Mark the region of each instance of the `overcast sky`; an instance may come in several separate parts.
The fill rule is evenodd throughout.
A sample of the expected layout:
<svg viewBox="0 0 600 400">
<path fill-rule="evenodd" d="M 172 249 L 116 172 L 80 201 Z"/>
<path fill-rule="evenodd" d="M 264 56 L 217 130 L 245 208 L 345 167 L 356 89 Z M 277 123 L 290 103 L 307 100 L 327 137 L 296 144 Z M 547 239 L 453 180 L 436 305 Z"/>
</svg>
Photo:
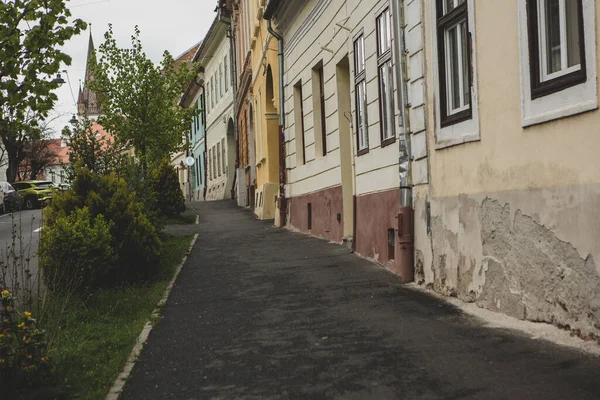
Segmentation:
<svg viewBox="0 0 600 400">
<path fill-rule="evenodd" d="M 80 18 L 88 23 L 92 23 L 91 31 L 96 49 L 104 41 L 103 35 L 111 22 L 113 26 L 113 31 L 118 44 L 123 47 L 130 45 L 130 39 L 136 24 L 140 27 L 142 44 L 147 55 L 155 62 L 159 62 L 165 49 L 168 50 L 175 58 L 203 39 L 215 17 L 214 10 L 218 0 L 171 0 L 167 1 L 151 0 L 72 0 L 67 3 L 74 18 Z M 84 80 L 89 33 L 89 30 L 71 39 L 64 47 L 64 51 L 72 57 L 72 65 L 66 68 L 72 87 L 72 95 L 67 82 L 57 90 L 58 102 L 55 108 L 56 114 L 62 116 L 51 124 L 58 134 L 76 111 L 73 96 L 77 99 L 79 82 Z"/>
</svg>

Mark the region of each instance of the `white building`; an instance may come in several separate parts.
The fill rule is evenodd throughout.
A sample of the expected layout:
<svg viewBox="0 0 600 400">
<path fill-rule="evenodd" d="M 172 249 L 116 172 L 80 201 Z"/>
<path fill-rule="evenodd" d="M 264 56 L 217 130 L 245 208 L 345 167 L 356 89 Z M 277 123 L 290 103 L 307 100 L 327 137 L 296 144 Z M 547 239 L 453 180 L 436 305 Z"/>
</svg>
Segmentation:
<svg viewBox="0 0 600 400">
<path fill-rule="evenodd" d="M 297 229 L 338 242 L 346 241 L 359 254 L 376 260 L 392 270 L 398 271 L 397 216 L 400 208 L 399 143 L 397 88 L 394 67 L 391 9 L 388 0 L 368 1 L 355 1 L 313 0 L 278 2 L 272 19 L 284 37 L 284 71 L 286 126 L 286 164 L 288 172 L 289 224 Z M 416 88 L 413 106 L 423 105 L 422 86 Z"/>
<path fill-rule="evenodd" d="M 206 104 L 205 110 L 206 116 L 207 182 L 206 200 L 231 199 L 234 192 L 236 149 L 234 126 L 233 88 L 231 80 L 231 53 L 230 40 L 227 34 L 228 26 L 216 18 L 192 61 L 199 62 L 203 70 L 203 81 Z"/>
</svg>

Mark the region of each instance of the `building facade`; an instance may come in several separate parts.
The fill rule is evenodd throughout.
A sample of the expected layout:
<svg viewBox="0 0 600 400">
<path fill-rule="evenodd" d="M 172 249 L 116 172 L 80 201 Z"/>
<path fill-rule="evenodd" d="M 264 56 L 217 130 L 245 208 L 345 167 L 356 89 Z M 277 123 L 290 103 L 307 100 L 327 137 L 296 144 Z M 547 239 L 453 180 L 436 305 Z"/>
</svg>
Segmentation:
<svg viewBox="0 0 600 400">
<path fill-rule="evenodd" d="M 231 68 L 232 69 L 230 40 L 227 34 L 228 30 L 228 25 L 216 17 L 193 60 L 201 65 L 201 73 L 199 79 L 202 84 L 204 93 L 206 124 L 206 191 L 205 200 L 233 199 L 235 192 L 235 165 L 236 153 L 234 121 L 233 92 Z"/>
<path fill-rule="evenodd" d="M 417 223 L 417 269 L 419 281 L 441 292 L 523 319 L 553 323 L 586 334 L 600 335 L 600 170 L 596 149 L 600 146 L 597 78 L 600 11 L 594 1 L 580 0 L 547 2 L 521 0 L 482 5 L 472 0 L 454 1 L 444 7 L 434 1 L 424 1 L 422 10 L 427 29 L 423 30 L 427 55 L 427 112 L 430 184 L 418 192 L 417 215 L 430 215 Z"/>
<path fill-rule="evenodd" d="M 251 15 L 252 7 L 252 2 L 248 0 L 240 0 L 233 3 L 232 23 L 234 28 L 236 63 L 235 71 L 237 86 L 235 103 L 236 107 L 236 116 L 238 136 L 237 144 L 238 148 L 237 171 L 237 201 L 239 206 L 254 208 L 255 204 L 256 180 L 256 160 L 254 126 L 254 112 L 252 98 L 252 50 L 251 46 L 253 35 L 251 22 L 255 17 Z"/>
<path fill-rule="evenodd" d="M 283 165 L 280 161 L 279 102 L 279 94 L 278 81 L 279 72 L 277 51 L 278 42 L 268 30 L 267 21 L 262 18 L 262 14 L 265 4 L 265 0 L 250 0 L 245 3 L 250 42 L 250 89 L 246 97 L 248 114 L 246 122 L 248 127 L 249 137 L 254 137 L 254 146 L 256 182 L 254 196 L 254 211 L 259 219 L 274 219 L 278 213 L 277 200 L 279 193 L 280 169 Z M 252 148 L 248 154 L 252 155 Z"/>
<path fill-rule="evenodd" d="M 400 191 L 397 118 L 399 114 L 397 100 L 397 83 L 394 74 L 393 40 L 390 3 L 386 0 L 369 2 L 315 0 L 311 1 L 280 2 L 272 18 L 283 34 L 285 67 L 283 80 L 285 84 L 287 190 L 290 227 L 337 242 L 345 242 L 361 255 L 374 260 L 399 273 L 397 233 Z"/>
<path fill-rule="evenodd" d="M 523 0 L 482 5 L 473 0 L 287 1 L 270 0 L 266 6 L 275 27 L 284 37 L 285 150 L 287 174 L 288 226 L 330 240 L 351 243 L 356 253 L 375 260 L 395 272 L 399 272 L 401 171 L 409 171 L 414 223 L 414 268 L 416 282 L 442 293 L 523 319 L 553 323 L 586 335 L 600 335 L 600 230 L 600 170 L 596 155 L 600 117 L 597 89 L 600 11 L 592 0 L 553 1 Z M 406 147 L 410 152 L 410 163 L 398 162 Z M 257 164 L 261 158 L 257 139 Z M 269 124 L 266 117 L 257 126 Z M 404 144 L 404 132 L 411 133 Z M 271 64 L 263 57 L 262 66 Z"/>
</svg>

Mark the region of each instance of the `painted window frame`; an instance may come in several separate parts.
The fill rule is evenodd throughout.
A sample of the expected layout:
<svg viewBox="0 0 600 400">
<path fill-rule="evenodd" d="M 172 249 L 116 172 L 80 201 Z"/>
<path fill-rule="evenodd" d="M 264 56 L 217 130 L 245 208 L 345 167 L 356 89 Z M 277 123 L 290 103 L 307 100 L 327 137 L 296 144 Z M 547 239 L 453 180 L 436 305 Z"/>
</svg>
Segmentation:
<svg viewBox="0 0 600 400">
<path fill-rule="evenodd" d="M 532 99 L 534 99 L 558 92 L 575 85 L 583 83 L 587 80 L 587 75 L 585 53 L 585 43 L 583 9 L 583 0 L 570 0 L 576 2 L 578 27 L 577 32 L 579 43 L 578 49 L 580 60 L 579 64 L 570 67 L 565 65 L 568 61 L 568 48 L 566 32 L 567 28 L 566 11 L 566 0 L 558 0 L 559 12 L 559 26 L 561 43 L 559 48 L 561 61 L 561 66 L 559 70 L 553 73 L 543 70 L 548 61 L 547 47 L 544 45 L 548 42 L 547 34 L 544 34 L 546 21 L 545 16 L 546 9 L 545 0 L 527 0 L 528 32 Z"/>
<path fill-rule="evenodd" d="M 293 86 L 294 116 L 294 124 L 296 148 L 296 165 L 300 166 L 306 163 L 305 129 L 303 99 L 302 80 L 300 80 Z"/>
<path fill-rule="evenodd" d="M 217 177 L 219 177 L 222 175 L 221 166 L 221 155 L 220 142 L 217 142 L 216 147 L 216 161 L 217 173 Z"/>
<path fill-rule="evenodd" d="M 317 71 L 318 72 L 319 88 L 319 103 L 321 114 L 320 122 L 321 126 L 322 148 L 322 156 L 326 156 L 328 152 L 327 147 L 327 131 L 326 114 L 325 103 L 326 99 L 325 92 L 324 67 L 325 66 L 321 64 Z"/>
<path fill-rule="evenodd" d="M 226 174 L 226 153 L 225 140 L 223 137 L 221 140 L 221 149 L 222 155 L 221 157 L 223 174 Z"/>
<path fill-rule="evenodd" d="M 368 118 L 367 107 L 366 61 L 365 58 L 365 39 L 364 32 L 362 29 L 353 37 L 353 55 L 355 95 L 355 108 L 356 130 L 357 157 L 369 152 Z M 362 90 L 362 100 L 360 96 Z"/>
<path fill-rule="evenodd" d="M 211 109 L 214 108 L 215 103 L 215 99 L 214 82 L 214 78 L 215 77 L 211 76 L 210 86 L 211 100 Z"/>
<path fill-rule="evenodd" d="M 377 75 L 379 99 L 380 137 L 382 148 L 395 142 L 396 138 L 395 127 L 394 82 L 392 56 L 392 42 L 393 38 L 391 22 L 391 13 L 389 5 L 376 16 L 376 29 L 377 51 Z M 381 38 L 381 23 L 386 18 L 386 38 Z M 386 75 L 387 76 L 389 88 L 384 88 Z M 386 120 L 385 115 L 392 118 Z"/>
<path fill-rule="evenodd" d="M 472 83 L 472 59 L 471 44 L 469 29 L 469 16 L 467 0 L 449 0 L 454 3 L 452 9 L 447 9 L 447 0 L 437 0 L 436 4 L 437 24 L 437 46 L 439 83 L 441 122 L 442 127 L 453 125 L 472 118 L 472 102 L 470 94 Z M 456 108 L 452 107 L 453 100 L 451 93 L 453 84 L 451 70 L 455 67 L 457 68 L 459 104 Z M 456 67 L 450 54 L 450 32 L 456 29 L 456 38 L 457 44 Z M 465 38 L 460 33 L 461 25 L 465 28 Z"/>
<path fill-rule="evenodd" d="M 586 79 L 578 83 L 571 82 L 558 90 L 560 86 L 545 88 L 546 92 L 531 90 L 535 85 L 532 79 L 532 69 L 536 68 L 531 52 L 530 34 L 532 23 L 529 0 L 518 0 L 519 36 L 520 69 L 521 85 L 521 127 L 527 127 L 597 109 L 598 105 L 597 71 L 596 24 L 596 6 L 594 1 L 583 1 L 582 6 L 580 26 L 583 31 L 583 52 L 580 56 L 581 62 L 585 62 L 585 71 Z"/>
<path fill-rule="evenodd" d="M 224 57 L 224 70 L 225 88 L 225 92 L 227 93 L 229 89 L 229 83 L 228 64 L 228 58 L 226 54 Z"/>
<path fill-rule="evenodd" d="M 438 13 L 437 11 L 440 5 L 440 0 L 430 0 L 431 8 L 430 16 L 431 42 L 432 55 L 434 68 L 432 68 L 433 80 L 433 85 L 435 92 L 434 100 L 435 112 L 435 149 L 439 150 L 457 145 L 481 140 L 480 135 L 478 99 L 477 46 L 475 15 L 475 0 L 465 0 L 467 11 L 467 32 L 469 37 L 470 67 L 470 99 L 471 115 L 469 119 L 465 119 L 461 121 L 456 121 L 452 124 L 442 124 L 442 106 L 440 89 L 441 85 L 439 50 Z"/>
<path fill-rule="evenodd" d="M 221 62 L 218 67 L 219 79 L 219 99 L 221 99 L 222 98 L 224 93 L 223 86 L 223 66 Z"/>
</svg>

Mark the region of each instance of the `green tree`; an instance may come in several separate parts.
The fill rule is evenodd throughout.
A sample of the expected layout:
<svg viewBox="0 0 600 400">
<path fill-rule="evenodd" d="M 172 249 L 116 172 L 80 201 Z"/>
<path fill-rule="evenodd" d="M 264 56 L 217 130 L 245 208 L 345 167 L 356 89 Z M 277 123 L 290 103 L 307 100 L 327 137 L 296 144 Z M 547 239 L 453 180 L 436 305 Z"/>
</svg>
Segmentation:
<svg viewBox="0 0 600 400">
<path fill-rule="evenodd" d="M 35 123 L 45 118 L 56 102 L 57 96 L 53 92 L 60 84 L 53 81 L 54 76 L 61 68 L 63 64 L 70 65 L 72 59 L 59 49 L 73 36 L 80 33 L 87 25 L 80 19 L 69 21 L 71 14 L 66 5 L 65 0 L 0 0 L 0 137 L 6 150 L 8 161 L 7 179 L 12 182 L 15 178 L 19 164 L 18 157 L 18 134 L 30 130 L 28 126 L 31 122 L 27 114 L 32 113 L 36 115 Z"/>
<path fill-rule="evenodd" d="M 163 160 L 151 173 L 151 189 L 153 193 L 158 193 L 157 200 L 158 210 L 162 216 L 168 217 L 177 215 L 185 211 L 185 200 L 180 185 L 177 173 L 172 165 L 167 160 Z"/>
<path fill-rule="evenodd" d="M 179 150 L 183 145 L 183 139 L 189 130 L 189 122 L 195 110 L 181 108 L 175 101 L 184 93 L 186 85 L 196 74 L 194 68 L 186 64 L 176 66 L 173 57 L 165 50 L 161 64 L 156 65 L 147 57 L 142 47 L 139 28 L 135 26 L 135 33 L 131 39 L 132 48 L 119 48 L 113 36 L 112 25 L 105 34 L 105 42 L 99 46 L 100 59 L 93 68 L 94 78 L 90 85 L 97 94 L 104 114 L 98 120 L 109 132 L 113 132 L 121 142 L 134 148 L 143 170 L 146 171 L 149 164 L 153 164 Z"/>
<path fill-rule="evenodd" d="M 85 167 L 91 172 L 97 174 L 102 174 L 114 171 L 118 173 L 122 167 L 126 156 L 121 151 L 121 146 L 110 137 L 103 136 L 98 130 L 98 126 L 93 124 L 86 116 L 82 121 L 78 121 L 75 125 L 72 130 L 68 127 L 63 130 L 63 137 L 67 140 L 69 147 L 69 158 L 70 164 L 65 166 L 68 175 L 70 180 L 74 179 L 75 175 L 75 169 L 78 167 Z"/>
</svg>

